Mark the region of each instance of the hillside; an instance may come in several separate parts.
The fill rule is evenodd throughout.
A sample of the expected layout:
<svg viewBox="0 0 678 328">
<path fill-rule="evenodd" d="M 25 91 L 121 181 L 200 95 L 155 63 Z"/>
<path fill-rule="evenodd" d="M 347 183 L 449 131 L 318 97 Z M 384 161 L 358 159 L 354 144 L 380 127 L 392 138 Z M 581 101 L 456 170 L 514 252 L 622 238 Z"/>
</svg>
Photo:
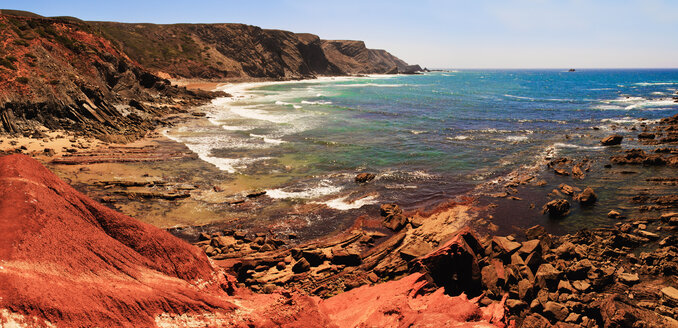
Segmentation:
<svg viewBox="0 0 678 328">
<path fill-rule="evenodd" d="M 90 25 L 74 18 L 63 17 L 46 18 L 30 13 L 2 10 L 0 16 L 0 132 L 31 134 L 36 134 L 41 125 L 51 129 L 65 129 L 110 140 L 124 141 L 137 138 L 156 125 L 156 119 L 168 113 L 174 112 L 182 105 L 195 105 L 210 99 L 212 95 L 172 87 L 169 82 L 150 73 L 127 55 Z"/>
<path fill-rule="evenodd" d="M 180 24 L 166 25 L 144 24 L 129 24 L 106 22 L 90 22 L 94 26 L 100 28 L 103 34 L 118 44 L 132 58 L 151 70 L 168 74 L 172 77 L 213 79 L 236 78 L 261 78 L 292 79 L 307 78 L 319 75 L 336 75 L 397 72 L 405 68 L 408 64 L 383 50 L 367 49 L 363 41 L 323 41 L 317 35 L 303 33 L 299 34 L 286 31 L 262 29 L 258 27 L 240 24 Z"/>
</svg>

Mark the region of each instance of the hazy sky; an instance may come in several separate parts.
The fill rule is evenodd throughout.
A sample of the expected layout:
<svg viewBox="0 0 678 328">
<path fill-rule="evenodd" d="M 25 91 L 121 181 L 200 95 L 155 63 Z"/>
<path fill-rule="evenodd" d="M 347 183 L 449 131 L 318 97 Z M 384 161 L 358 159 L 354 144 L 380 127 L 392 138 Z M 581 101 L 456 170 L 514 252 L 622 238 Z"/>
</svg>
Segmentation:
<svg viewBox="0 0 678 328">
<path fill-rule="evenodd" d="M 467 68 L 669 67 L 678 68 L 678 0 L 646 1 L 617 0 L 613 1 L 576 0 L 568 1 L 529 0 L 518 1 L 445 1 L 441 0 L 391 1 L 350 0 L 334 1 L 283 0 L 279 1 L 232 1 L 166 0 L 162 1 L 128 0 L 102 1 L 94 0 L 3 0 L 0 4 L 3 8 L 27 10 L 46 16 L 68 15 L 87 20 L 100 20 L 130 22 L 174 23 L 183 22 L 195 23 L 236 22 L 264 27 L 314 33 L 325 39 L 363 39 L 370 48 L 383 48 L 410 63 L 418 63 L 426 67 Z"/>
</svg>

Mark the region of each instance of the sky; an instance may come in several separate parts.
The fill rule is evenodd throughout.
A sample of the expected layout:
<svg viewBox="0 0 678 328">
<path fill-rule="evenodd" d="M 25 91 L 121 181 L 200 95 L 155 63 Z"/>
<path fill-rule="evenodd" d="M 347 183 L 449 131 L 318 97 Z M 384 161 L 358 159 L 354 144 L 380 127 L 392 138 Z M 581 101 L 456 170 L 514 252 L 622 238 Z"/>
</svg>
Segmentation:
<svg viewBox="0 0 678 328">
<path fill-rule="evenodd" d="M 334 1 L 284 0 L 275 1 L 183 0 L 145 1 L 118 0 L 112 1 L 68 0 L 0 0 L 0 8 L 26 10 L 45 16 L 73 16 L 86 20 L 161 23 L 242 23 L 269 28 L 317 34 L 324 39 L 351 39 L 364 40 L 369 48 L 385 49 L 409 63 L 431 68 L 678 68 L 678 0 L 614 0 L 566 0 L 556 1 L 542 0 L 468 1 L 420 0 L 415 1 L 351 0 Z"/>
</svg>

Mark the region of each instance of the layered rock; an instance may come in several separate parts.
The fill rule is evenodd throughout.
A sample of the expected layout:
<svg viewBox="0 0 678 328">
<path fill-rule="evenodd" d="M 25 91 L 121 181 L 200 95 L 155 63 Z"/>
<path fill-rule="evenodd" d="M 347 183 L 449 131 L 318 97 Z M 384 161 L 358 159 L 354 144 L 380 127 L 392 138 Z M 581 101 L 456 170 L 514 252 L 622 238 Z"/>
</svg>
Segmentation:
<svg viewBox="0 0 678 328">
<path fill-rule="evenodd" d="M 189 91 L 171 86 L 169 82 L 150 73 L 137 64 L 116 46 L 86 23 L 73 18 L 47 18 L 22 13 L 2 11 L 0 15 L 0 34 L 3 40 L 0 46 L 0 132 L 32 134 L 42 126 L 52 129 L 65 129 L 80 133 L 99 136 L 112 141 L 123 141 L 137 138 L 158 124 L 157 118 L 178 110 L 181 105 L 193 105 L 209 100 L 213 96 L 207 93 Z"/>
<path fill-rule="evenodd" d="M 235 279 L 214 266 L 200 250 L 161 230 L 114 211 L 97 203 L 70 187 L 34 160 L 24 155 L 11 155 L 0 158 L 0 326 L 37 327 L 111 326 L 130 327 L 203 326 L 236 327 L 246 326 L 263 327 L 293 326 L 298 327 L 334 327 L 367 326 L 376 327 L 411 326 L 506 327 L 503 303 L 482 307 L 477 299 L 468 299 L 466 295 L 450 296 L 420 273 L 411 274 L 400 280 L 372 286 L 364 286 L 325 300 L 279 289 L 268 290 L 266 295 L 235 287 Z M 351 262 L 356 258 L 350 253 L 339 249 L 332 254 L 335 259 Z M 230 244 L 235 239 L 224 236 L 209 241 L 220 247 Z M 301 262 L 309 262 L 313 254 L 308 254 Z"/>
<path fill-rule="evenodd" d="M 346 73 L 360 74 L 379 73 L 396 73 L 408 71 L 408 64 L 384 50 L 374 49 L 368 49 L 363 41 L 343 40 L 322 40 L 322 48 L 328 59 Z"/>
</svg>

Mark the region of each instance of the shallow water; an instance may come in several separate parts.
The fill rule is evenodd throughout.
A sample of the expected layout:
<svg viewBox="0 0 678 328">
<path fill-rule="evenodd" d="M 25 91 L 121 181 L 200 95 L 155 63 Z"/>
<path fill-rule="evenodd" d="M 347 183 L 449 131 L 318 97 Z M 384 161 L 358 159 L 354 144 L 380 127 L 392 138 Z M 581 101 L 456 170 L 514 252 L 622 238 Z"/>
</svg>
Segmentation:
<svg viewBox="0 0 678 328">
<path fill-rule="evenodd" d="M 656 119 L 678 113 L 678 105 L 673 98 L 678 88 L 678 70 L 584 70 L 571 73 L 557 70 L 462 70 L 405 76 L 375 76 L 355 78 L 328 78 L 295 82 L 272 83 L 233 88 L 226 86 L 237 97 L 218 99 L 205 108 L 210 122 L 181 127 L 166 131 L 169 137 L 186 145 L 204 160 L 233 175 L 259 181 L 275 181 L 268 189 L 268 200 L 288 204 L 290 208 L 302 204 L 325 204 L 324 214 L 335 221 L 305 219 L 309 225 L 325 232 L 349 224 L 343 219 L 374 211 L 378 203 L 396 202 L 407 208 L 430 206 L 473 190 L 477 186 L 517 169 L 537 165 L 547 152 L 556 155 L 591 153 L 593 157 L 610 156 L 597 142 L 613 129 L 639 125 L 638 118 Z M 369 184 L 357 187 L 352 178 L 359 172 L 377 173 L 377 179 Z M 268 220 L 281 220 L 282 214 Z"/>
</svg>

